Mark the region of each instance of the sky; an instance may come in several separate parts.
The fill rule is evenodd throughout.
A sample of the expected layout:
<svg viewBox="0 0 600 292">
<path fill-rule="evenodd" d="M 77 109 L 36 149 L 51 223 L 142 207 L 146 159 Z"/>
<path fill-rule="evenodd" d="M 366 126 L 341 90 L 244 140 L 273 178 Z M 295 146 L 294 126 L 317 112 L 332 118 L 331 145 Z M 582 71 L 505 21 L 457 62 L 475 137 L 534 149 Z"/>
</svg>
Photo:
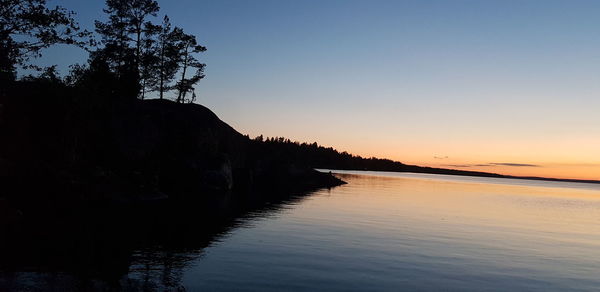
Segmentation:
<svg viewBox="0 0 600 292">
<path fill-rule="evenodd" d="M 197 88 L 198 103 L 206 106 L 241 133 L 250 135 L 283 136 L 303 142 L 314 142 L 362 156 L 388 158 L 411 164 L 520 175 L 600 180 L 600 1 L 527 1 L 475 1 L 454 0 L 450 1 L 284 0 L 231 1 L 160 0 L 161 15 L 168 14 L 174 24 L 197 36 L 199 42 L 209 49 L 200 57 L 207 65 L 205 78 Z M 78 13 L 77 18 L 83 27 L 93 29 L 93 20 L 101 18 L 104 1 L 50 0 L 49 4 L 59 4 Z M 86 61 L 86 54 L 78 49 L 61 46 L 48 50 L 40 63 L 67 64 Z"/>
</svg>

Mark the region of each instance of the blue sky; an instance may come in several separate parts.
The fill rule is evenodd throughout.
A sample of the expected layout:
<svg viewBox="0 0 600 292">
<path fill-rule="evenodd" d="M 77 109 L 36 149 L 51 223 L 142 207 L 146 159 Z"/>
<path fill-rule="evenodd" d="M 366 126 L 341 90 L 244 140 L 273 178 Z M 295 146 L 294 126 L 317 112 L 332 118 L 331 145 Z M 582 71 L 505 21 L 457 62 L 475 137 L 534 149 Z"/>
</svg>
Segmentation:
<svg viewBox="0 0 600 292">
<path fill-rule="evenodd" d="M 600 37 L 600 1 L 287 1 L 160 1 L 161 14 L 169 14 L 173 23 L 196 35 L 201 43 L 209 49 L 201 58 L 207 64 L 206 77 L 197 89 L 198 102 L 207 106 L 242 133 L 254 135 L 284 136 L 303 141 L 315 141 L 360 155 L 387 157 L 411 163 L 434 165 L 450 164 L 517 163 L 543 165 L 529 170 L 505 168 L 501 170 L 513 173 L 528 171 L 534 174 L 557 165 L 600 164 L 594 149 L 600 149 Z M 78 18 L 84 27 L 93 28 L 93 20 L 102 16 L 103 1 L 55 0 L 49 3 L 56 3 L 78 12 Z M 49 50 L 42 62 L 69 63 L 85 61 L 85 55 L 75 49 L 62 47 Z M 587 169 L 588 175 L 600 178 L 600 168 Z M 441 162 L 433 156 L 449 156 L 448 161 Z"/>
</svg>

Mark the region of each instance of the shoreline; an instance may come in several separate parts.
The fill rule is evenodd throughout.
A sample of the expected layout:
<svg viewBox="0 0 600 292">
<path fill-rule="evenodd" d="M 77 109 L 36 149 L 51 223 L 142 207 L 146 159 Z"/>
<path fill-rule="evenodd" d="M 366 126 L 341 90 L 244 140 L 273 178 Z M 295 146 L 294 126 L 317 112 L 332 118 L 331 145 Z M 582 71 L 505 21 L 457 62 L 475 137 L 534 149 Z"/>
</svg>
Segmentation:
<svg viewBox="0 0 600 292">
<path fill-rule="evenodd" d="M 482 172 L 482 175 L 472 174 L 449 173 L 435 172 L 424 172 L 402 171 L 385 170 L 363 169 L 327 169 L 315 168 L 316 171 L 326 172 L 330 171 L 334 173 L 337 171 L 350 171 L 373 172 L 399 173 L 418 174 L 445 175 L 456 177 L 473 177 L 496 178 L 504 179 L 521 180 L 539 181 L 554 182 L 561 182 L 574 183 L 585 184 L 600 185 L 600 180 L 567 179 L 555 178 L 551 178 L 530 176 L 514 176 L 491 173 Z M 447 169 L 451 171 L 456 171 L 451 169 Z"/>
</svg>

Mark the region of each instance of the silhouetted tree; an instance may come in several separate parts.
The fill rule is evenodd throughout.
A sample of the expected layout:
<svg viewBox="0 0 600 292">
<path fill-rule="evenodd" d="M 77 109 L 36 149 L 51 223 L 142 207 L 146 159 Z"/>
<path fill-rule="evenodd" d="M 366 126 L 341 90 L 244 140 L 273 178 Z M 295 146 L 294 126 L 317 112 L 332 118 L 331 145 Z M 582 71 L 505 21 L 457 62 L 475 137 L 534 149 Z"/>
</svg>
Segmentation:
<svg viewBox="0 0 600 292">
<path fill-rule="evenodd" d="M 179 48 L 177 46 L 177 40 L 183 33 L 182 29 L 177 27 L 173 29 L 171 28 L 170 19 L 165 15 L 158 37 L 157 45 L 156 49 L 158 58 L 158 76 L 157 83 L 154 87 L 159 93 L 160 100 L 164 98 L 164 93 L 170 89 L 169 85 L 175 77 L 177 71 L 181 56 Z"/>
<path fill-rule="evenodd" d="M 108 47 L 112 46 L 118 50 L 115 50 L 116 56 L 124 57 L 123 63 L 130 63 L 125 68 L 118 71 L 127 70 L 126 74 L 132 74 L 131 65 L 131 50 L 134 49 L 135 60 L 134 65 L 138 72 L 141 83 L 139 87 L 143 90 L 140 94 L 142 99 L 145 94 L 144 89 L 152 67 L 150 62 L 156 61 L 152 54 L 151 50 L 143 50 L 153 44 L 148 44 L 156 34 L 157 30 L 155 26 L 146 20 L 148 16 L 155 16 L 159 10 L 159 6 L 157 2 L 153 0 L 107 0 L 105 12 L 109 14 L 109 21 L 106 23 L 96 22 L 97 28 L 102 35 Z M 131 41 L 133 43 L 133 47 L 128 46 Z M 129 80 L 133 77 L 129 75 Z"/>
<path fill-rule="evenodd" d="M 159 56 L 157 52 L 157 37 L 161 30 L 161 26 L 152 24 L 151 22 L 146 22 L 144 26 L 144 31 L 142 35 L 141 46 L 141 54 L 139 64 L 141 87 L 140 99 L 144 99 L 147 91 L 153 91 L 153 87 L 157 84 L 159 68 Z"/>
<path fill-rule="evenodd" d="M 128 21 L 129 26 L 128 31 L 136 36 L 134 39 L 136 50 L 136 58 L 139 64 L 142 54 L 142 37 L 143 33 L 148 33 L 146 17 L 151 16 L 156 16 L 159 10 L 158 2 L 151 0 L 117 0 L 126 2 L 125 6 L 127 10 L 124 12 Z"/>
<path fill-rule="evenodd" d="M 96 97 L 100 97 L 104 99 L 116 97 L 116 96 L 119 91 L 119 79 L 115 73 L 111 69 L 103 54 L 92 54 L 87 65 L 83 65 L 77 64 L 70 66 L 70 72 L 64 79 L 64 83 L 69 86 L 81 89 L 84 93 L 93 95 Z"/>
<path fill-rule="evenodd" d="M 140 96 L 142 99 L 145 95 L 146 84 L 154 78 L 157 60 L 156 52 L 152 49 L 156 42 L 154 38 L 159 31 L 156 26 L 145 20 L 150 16 L 155 16 L 159 10 L 158 2 L 151 0 L 106 0 L 106 7 L 103 11 L 108 14 L 108 22 L 95 21 L 96 30 L 102 37 L 103 48 L 95 52 L 96 56 L 103 55 L 102 59 L 107 61 L 119 79 L 120 86 L 119 93 L 126 97 Z"/>
<path fill-rule="evenodd" d="M 195 56 L 195 54 L 205 52 L 207 48 L 198 44 L 195 36 L 187 34 L 180 35 L 180 43 L 179 45 L 181 57 L 181 78 L 176 85 L 178 92 L 177 103 L 184 102 L 185 100 L 186 93 L 194 90 L 194 85 L 205 77 L 204 72 L 205 64 L 199 62 Z M 195 69 L 195 71 L 190 79 L 185 77 L 189 69 Z"/>
<path fill-rule="evenodd" d="M 103 55 L 103 57 L 109 64 L 114 72 L 119 75 L 123 72 L 126 59 L 135 55 L 134 49 L 129 45 L 132 40 L 129 34 L 131 27 L 127 14 L 128 6 L 127 1 L 123 0 L 106 0 L 106 6 L 103 10 L 108 16 L 108 22 L 95 21 L 96 32 L 101 36 L 103 47 L 94 53 Z"/>
<path fill-rule="evenodd" d="M 29 68 L 38 68 L 37 66 L 26 64 L 30 59 L 41 56 L 41 50 L 57 43 L 72 44 L 83 46 L 90 43 L 92 39 L 84 40 L 90 36 L 89 32 L 80 29 L 73 17 L 74 13 L 59 6 L 51 9 L 46 6 L 46 0 L 0 0 L 0 80 L 7 81 L 16 79 L 16 70 L 18 66 Z"/>
<path fill-rule="evenodd" d="M 111 96 L 117 96 L 124 100 L 131 100 L 137 98 L 140 90 L 140 75 L 136 65 L 134 50 L 128 49 L 124 51 L 112 45 L 107 46 L 90 53 L 90 63 L 95 63 L 100 62 L 107 65 L 109 70 L 114 76 L 114 80 L 110 80 L 111 84 L 104 84 L 103 82 L 109 79 L 99 79 L 97 82 L 101 85 L 115 89 L 111 91 Z"/>
</svg>

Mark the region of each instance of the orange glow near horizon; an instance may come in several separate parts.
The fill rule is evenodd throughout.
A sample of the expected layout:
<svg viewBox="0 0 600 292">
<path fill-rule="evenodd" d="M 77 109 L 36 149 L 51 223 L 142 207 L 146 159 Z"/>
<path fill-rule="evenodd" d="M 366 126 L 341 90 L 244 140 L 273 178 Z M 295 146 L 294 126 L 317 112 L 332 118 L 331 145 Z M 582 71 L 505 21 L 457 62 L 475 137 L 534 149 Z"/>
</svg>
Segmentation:
<svg viewBox="0 0 600 292">
<path fill-rule="evenodd" d="M 600 40 L 597 36 L 599 2 L 573 3 L 569 1 L 524 5 L 517 9 L 506 1 L 483 1 L 478 6 L 468 1 L 468 10 L 453 1 L 416 4 L 390 10 L 383 5 L 369 5 L 367 11 L 378 11 L 370 21 L 355 21 L 367 16 L 363 8 L 357 8 L 341 19 L 332 19 L 340 10 L 323 16 L 321 23 L 306 34 L 303 42 L 279 42 L 277 47 L 261 45 L 273 43 L 271 38 L 257 44 L 259 53 L 248 59 L 246 50 L 237 59 L 223 54 L 224 62 L 231 66 L 209 76 L 203 86 L 203 102 L 237 130 L 251 135 L 278 136 L 304 142 L 313 142 L 365 157 L 388 158 L 409 164 L 497 173 L 511 175 L 600 180 L 600 81 L 600 60 L 598 52 Z M 298 18 L 298 27 L 306 28 L 306 19 Z M 339 30 L 322 29 L 326 23 Z M 402 5 L 400 1 L 390 1 L 391 5 Z M 239 63 L 249 70 L 240 70 Z M 436 9 L 428 10 L 432 4 Z"/>
<path fill-rule="evenodd" d="M 564 142 L 556 141 L 546 146 L 542 145 L 528 144 L 528 149 L 517 149 L 524 147 L 515 143 L 497 143 L 490 145 L 474 143 L 450 147 L 447 143 L 445 149 L 451 149 L 443 152 L 436 149 L 441 144 L 429 144 L 419 143 L 409 146 L 388 148 L 382 147 L 378 149 L 374 148 L 360 149 L 349 151 L 344 147 L 338 148 L 363 157 L 374 157 L 391 159 L 407 164 L 432 167 L 486 172 L 517 176 L 532 176 L 567 179 L 600 180 L 600 159 L 590 161 L 589 157 L 594 157 L 600 147 L 600 141 L 578 141 Z"/>
<path fill-rule="evenodd" d="M 316 128 L 320 137 L 309 135 L 297 135 L 289 138 L 302 142 L 316 142 L 321 145 L 364 157 L 386 158 L 412 165 L 473 171 L 478 171 L 517 176 L 531 176 L 566 179 L 600 180 L 600 158 L 597 154 L 600 147 L 600 138 L 582 137 L 535 139 L 529 140 L 489 139 L 482 141 L 470 139 L 429 139 L 425 137 L 411 137 L 407 135 L 401 138 L 387 137 L 373 133 L 371 137 L 367 135 L 349 135 L 345 132 L 327 136 L 318 132 L 323 129 Z"/>
</svg>

